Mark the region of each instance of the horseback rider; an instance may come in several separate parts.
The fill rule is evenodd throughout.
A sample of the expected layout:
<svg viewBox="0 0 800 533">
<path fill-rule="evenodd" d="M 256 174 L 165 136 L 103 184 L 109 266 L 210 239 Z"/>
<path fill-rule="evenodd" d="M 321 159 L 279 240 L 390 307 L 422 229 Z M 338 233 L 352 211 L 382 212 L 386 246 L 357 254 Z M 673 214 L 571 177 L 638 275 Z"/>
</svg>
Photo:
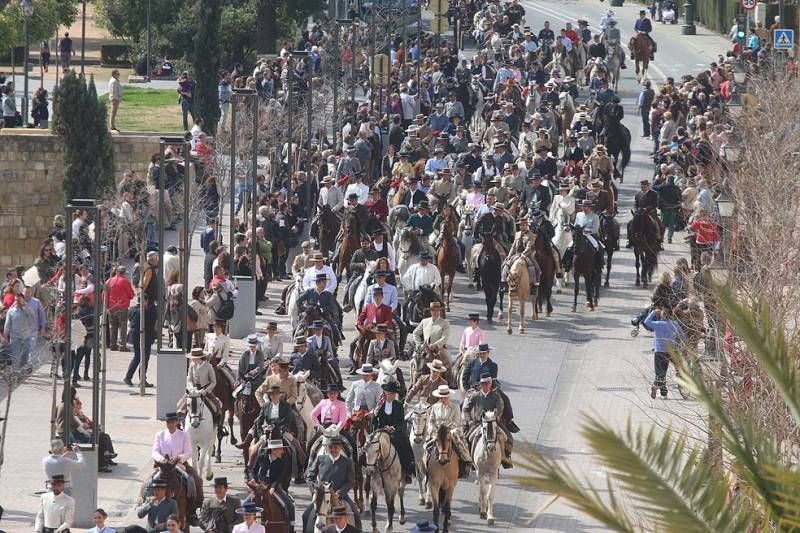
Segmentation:
<svg viewBox="0 0 800 533">
<path fill-rule="evenodd" d="M 240 357 L 237 370 L 237 383 L 242 383 L 249 381 L 250 391 L 257 390 L 263 384 L 265 368 L 264 366 L 265 358 L 259 346 L 259 340 L 257 334 L 250 334 L 247 338 L 248 347 Z"/>
<path fill-rule="evenodd" d="M 381 386 L 384 396 L 372 411 L 371 430 L 373 432 L 386 428 L 390 431 L 392 443 L 397 451 L 406 483 L 411 483 L 411 476 L 415 472 L 414 457 L 407 434 L 403 403 L 398 397 L 400 387 L 396 380 L 391 379 Z"/>
<path fill-rule="evenodd" d="M 387 241 L 383 228 L 376 228 L 372 233 L 372 248 L 375 252 L 376 260 L 382 257 L 386 257 L 389 263 L 389 269 L 393 271 L 396 266 L 395 251 L 393 245 Z"/>
<path fill-rule="evenodd" d="M 322 434 L 321 428 L 327 429 L 332 426 L 335 426 L 341 434 L 348 418 L 347 406 L 340 398 L 340 393 L 344 390 L 338 383 L 329 383 L 324 392 L 326 397 L 319 402 L 310 413 L 310 417 L 314 426 L 316 432 L 308 444 L 307 450 L 312 450 L 314 444 Z M 350 449 L 356 449 L 353 445 Z"/>
<path fill-rule="evenodd" d="M 214 324 L 214 334 L 210 341 L 206 343 L 206 349 L 208 353 L 208 359 L 212 366 L 216 368 L 230 383 L 232 387 L 235 385 L 235 378 L 228 364 L 230 348 L 230 338 L 224 332 L 224 327 L 225 321 L 221 320 L 216 320 Z"/>
<path fill-rule="evenodd" d="M 607 28 L 604 29 L 605 39 L 609 49 L 613 48 L 614 52 L 620 61 L 620 69 L 626 69 L 625 56 L 621 46 L 621 33 L 617 25 L 617 21 L 611 18 L 608 22 Z"/>
<path fill-rule="evenodd" d="M 385 324 L 378 324 L 375 330 L 375 338 L 371 340 L 367 350 L 366 361 L 374 365 L 385 359 L 396 360 L 395 342 L 387 338 L 387 334 L 389 329 Z"/>
<path fill-rule="evenodd" d="M 384 270 L 379 270 L 373 273 L 375 282 L 367 287 L 364 303 L 366 305 L 373 302 L 373 291 L 377 288 L 381 288 L 383 292 L 383 302 L 387 305 L 392 308 L 393 312 L 397 311 L 399 304 L 398 294 L 396 286 L 387 283 L 388 272 Z"/>
<path fill-rule="evenodd" d="M 283 397 L 290 406 L 294 406 L 298 397 L 298 384 L 296 378 L 289 373 L 290 361 L 289 356 L 285 355 L 273 359 L 273 373 L 267 377 L 255 393 L 256 399 L 261 406 L 264 402 L 264 395 L 269 391 L 272 386 L 276 384 L 280 386 Z"/>
<path fill-rule="evenodd" d="M 414 403 L 413 401 L 416 397 L 417 402 L 424 402 L 431 404 L 436 401 L 433 393 L 439 386 L 447 386 L 447 382 L 443 375 L 449 370 L 440 359 L 435 359 L 425 365 L 430 373 L 422 376 L 415 381 L 413 386 L 408 392 L 405 399 L 405 406 L 407 407 Z"/>
<path fill-rule="evenodd" d="M 310 329 L 313 334 L 307 338 L 308 351 L 315 356 L 322 366 L 322 361 L 326 361 L 335 374 L 333 377 L 337 383 L 341 384 L 342 380 L 339 368 L 339 362 L 333 347 L 330 336 L 325 335 L 325 322 L 321 320 L 315 320 L 312 324 Z M 337 326 L 332 323 L 331 327 L 332 329 Z"/>
<path fill-rule="evenodd" d="M 333 490 L 338 494 L 339 498 L 347 503 L 356 520 L 360 522 L 360 513 L 358 508 L 351 498 L 350 493 L 354 483 L 355 474 L 353 460 L 342 453 L 345 439 L 337 436 L 325 437 L 325 444 L 328 452 L 316 459 L 306 472 L 306 479 L 312 486 L 312 493 L 320 484 L 330 483 Z M 307 510 L 308 515 L 312 513 Z"/>
<path fill-rule="evenodd" d="M 479 390 L 467 397 L 462 407 L 466 429 L 465 433 L 469 442 L 479 431 L 482 418 L 486 412 L 493 412 L 497 421 L 502 420 L 504 409 L 504 402 L 498 391 L 493 389 L 493 379 L 490 373 L 482 373 L 479 379 Z M 498 421 L 498 426 L 505 435 L 504 456 L 501 463 L 504 468 L 514 468 L 511 459 L 511 454 L 513 447 L 513 436 L 502 423 Z"/>
<path fill-rule="evenodd" d="M 377 260 L 378 256 L 376 251 L 371 246 L 371 237 L 365 233 L 360 236 L 360 243 L 361 247 L 353 253 L 349 266 L 348 272 L 349 278 L 345 289 L 343 301 L 343 308 L 346 312 L 352 309 L 352 304 L 349 300 L 349 296 L 352 284 L 356 282 L 366 271 L 368 262 Z"/>
<path fill-rule="evenodd" d="M 449 429 L 459 460 L 459 478 L 467 478 L 473 465 L 469 450 L 463 434 L 463 425 L 461 413 L 457 407 L 451 403 L 451 390 L 446 383 L 437 387 L 432 393 L 435 403 L 430 408 L 426 425 L 425 460 L 426 465 L 428 464 L 435 445 L 436 435 L 440 426 L 445 426 Z"/>
<path fill-rule="evenodd" d="M 418 238 L 420 246 L 424 249 L 430 250 L 430 245 L 427 239 L 433 231 L 433 219 L 430 213 L 430 209 L 428 201 L 424 200 L 417 204 L 417 211 L 408 218 L 407 226 Z"/>
<path fill-rule="evenodd" d="M 291 476 L 291 465 L 285 456 L 285 447 L 283 441 L 279 439 L 270 439 L 266 446 L 261 448 L 253 468 L 253 479 L 246 484 L 254 491 L 258 483 L 262 485 L 284 506 L 289 522 L 289 530 L 294 531 L 295 510 L 293 498 L 283 489 L 283 483 L 287 476 Z"/>
<path fill-rule="evenodd" d="M 310 241 L 307 240 L 302 242 L 301 247 L 302 252 L 294 258 L 291 268 L 292 273 L 294 278 L 301 276 L 310 268 L 314 265 L 311 245 Z"/>
<path fill-rule="evenodd" d="M 530 282 L 530 294 L 534 295 L 539 282 L 541 271 L 537 263 L 534 258 L 535 251 L 534 247 L 536 236 L 529 228 L 529 220 L 525 217 L 520 217 L 517 221 L 519 228 L 515 235 L 514 241 L 505 260 L 502 265 L 501 274 L 501 281 L 502 287 L 507 287 L 507 282 L 508 270 L 521 255 L 525 260 L 528 268 Z"/>
<path fill-rule="evenodd" d="M 480 315 L 479 313 L 468 313 L 468 326 L 463 330 L 459 346 L 459 351 L 463 356 L 470 347 L 477 347 L 485 342 L 486 332 L 479 327 Z"/>
<path fill-rule="evenodd" d="M 224 522 L 228 527 L 219 529 L 220 524 L 216 524 L 218 533 L 232 533 L 233 526 L 240 521 L 235 512 L 240 506 L 242 501 L 228 493 L 228 482 L 226 477 L 218 477 L 214 479 L 214 495 L 204 500 L 199 513 L 199 520 L 201 527 L 207 530 L 212 526 L 213 522 L 212 517 L 215 512 L 221 511 L 224 517 Z"/>
<path fill-rule="evenodd" d="M 450 326 L 449 322 L 445 319 L 441 317 L 441 303 L 437 301 L 430 302 L 430 316 L 423 319 L 414 330 L 413 334 L 416 346 L 422 346 L 431 353 L 436 355 L 449 367 L 450 359 L 446 349 L 447 343 L 449 338 Z"/>
<path fill-rule="evenodd" d="M 301 335 L 294 340 L 293 353 L 290 355 L 292 368 L 292 374 L 296 374 L 300 372 L 308 372 L 308 378 L 317 384 L 320 379 L 321 369 L 319 356 L 307 350 L 307 339 Z"/>
<path fill-rule="evenodd" d="M 194 389 L 199 393 L 211 411 L 213 421 L 215 426 L 219 425 L 222 412 L 222 404 L 218 398 L 214 395 L 213 391 L 216 385 L 216 373 L 213 366 L 206 359 L 206 355 L 201 347 L 193 348 L 190 353 L 185 355 L 190 361 L 187 373 L 186 382 L 186 390 Z M 188 397 L 186 392 L 177 403 L 177 412 L 185 417 L 188 407 Z"/>
<path fill-rule="evenodd" d="M 158 463 L 165 463 L 172 464 L 179 471 L 187 489 L 187 494 L 190 500 L 201 497 L 202 483 L 197 473 L 189 464 L 194 455 L 194 451 L 189 437 L 183 430 L 179 429 L 179 414 L 175 412 L 165 414 L 166 429 L 159 431 L 154 437 L 151 456 L 156 464 L 154 474 L 158 473 Z"/>
<path fill-rule="evenodd" d="M 595 209 L 596 213 L 609 213 L 614 214 L 616 211 L 616 203 L 611 193 L 603 188 L 602 180 L 596 179 L 591 182 L 592 194 L 594 195 Z"/>
<path fill-rule="evenodd" d="M 257 448 L 253 452 L 252 458 L 256 458 L 256 454 L 263 446 L 262 437 L 268 440 L 274 435 L 282 435 L 287 433 L 293 421 L 293 414 L 291 408 L 283 396 L 280 385 L 274 384 L 269 386 L 267 394 L 268 401 L 264 402 L 257 417 L 243 442 L 235 446 L 240 449 L 246 449 L 255 439 Z M 271 426 L 270 432 L 264 431 Z"/>
<path fill-rule="evenodd" d="M 380 385 L 376 381 L 379 371 L 371 362 L 365 362 L 355 373 L 361 376 L 361 381 L 355 381 L 351 386 L 346 396 L 345 401 L 347 408 L 348 416 L 362 410 L 369 412 L 375 409 L 382 394 L 382 390 Z"/>
<path fill-rule="evenodd" d="M 654 60 L 654 54 L 656 51 L 656 44 L 650 34 L 653 30 L 651 21 L 647 17 L 647 10 L 639 10 L 639 19 L 635 22 L 634 31 L 640 34 L 644 34 L 650 42 L 651 46 L 650 61 Z M 633 52 L 634 48 L 633 43 L 636 37 L 632 37 L 630 42 L 631 58 L 633 61 L 634 57 Z"/>
<path fill-rule="evenodd" d="M 640 191 L 636 193 L 634 200 L 634 209 L 643 209 L 653 222 L 657 230 L 657 236 L 658 250 L 663 250 L 663 245 L 664 226 L 657 213 L 658 201 L 659 196 L 655 190 L 651 189 L 649 180 L 645 179 L 640 181 Z M 630 236 L 625 248 L 631 248 Z M 631 235 L 630 221 L 628 224 L 628 235 Z"/>
<path fill-rule="evenodd" d="M 542 232 L 544 240 L 545 255 L 548 251 L 553 257 L 557 271 L 561 269 L 560 263 L 561 263 L 558 250 L 552 244 L 555 234 L 555 229 L 552 223 L 547 216 L 547 214 L 543 209 L 534 206 L 531 212 L 530 217 L 535 229 L 534 235 Z"/>
<path fill-rule="evenodd" d="M 324 290 L 332 294 L 335 290 L 337 285 L 337 278 L 330 265 L 324 265 L 324 258 L 321 252 L 316 252 L 312 255 L 313 267 L 306 269 L 303 278 L 303 283 L 302 288 L 307 291 L 316 287 L 320 274 L 324 274 L 326 281 Z"/>
<path fill-rule="evenodd" d="M 595 252 L 602 260 L 602 256 L 604 249 L 602 242 L 599 237 L 600 223 L 598 215 L 593 212 L 594 201 L 587 199 L 580 202 L 581 210 L 576 216 L 574 226 L 580 226 L 590 245 Z M 574 252 L 574 240 L 573 245 L 570 251 L 570 258 Z"/>
<path fill-rule="evenodd" d="M 402 277 L 402 282 L 403 286 L 407 292 L 412 294 L 416 293 L 424 286 L 428 286 L 437 291 L 442 282 L 441 276 L 436 266 L 430 263 L 431 253 L 425 248 L 420 255 L 420 261 L 410 267 Z"/>
<path fill-rule="evenodd" d="M 591 154 L 586 160 L 583 168 L 590 167 L 589 175 L 591 180 L 600 179 L 604 181 L 611 180 L 614 168 L 613 163 L 608 155 L 604 144 L 597 144 Z"/>
</svg>

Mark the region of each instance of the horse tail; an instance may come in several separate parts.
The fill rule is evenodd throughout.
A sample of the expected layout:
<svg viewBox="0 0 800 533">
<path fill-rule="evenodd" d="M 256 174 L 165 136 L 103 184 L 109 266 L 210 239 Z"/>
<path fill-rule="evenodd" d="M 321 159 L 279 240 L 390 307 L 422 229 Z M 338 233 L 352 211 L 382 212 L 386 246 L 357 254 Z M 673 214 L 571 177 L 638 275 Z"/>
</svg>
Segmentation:
<svg viewBox="0 0 800 533">
<path fill-rule="evenodd" d="M 625 129 L 624 134 L 625 142 L 622 143 L 622 158 L 621 165 L 622 169 L 625 169 L 629 163 L 631 158 L 631 148 L 630 146 L 631 142 L 631 138 L 629 130 Z"/>
</svg>

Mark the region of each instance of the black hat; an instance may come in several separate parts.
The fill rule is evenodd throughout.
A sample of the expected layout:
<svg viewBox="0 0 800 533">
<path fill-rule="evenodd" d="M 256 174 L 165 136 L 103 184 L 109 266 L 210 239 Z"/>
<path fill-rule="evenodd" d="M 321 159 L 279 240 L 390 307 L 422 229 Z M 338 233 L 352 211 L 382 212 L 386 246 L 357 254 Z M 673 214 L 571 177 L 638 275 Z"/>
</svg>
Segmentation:
<svg viewBox="0 0 800 533">
<path fill-rule="evenodd" d="M 169 412 L 165 414 L 165 421 L 176 420 L 180 418 L 178 413 L 176 412 Z"/>
<path fill-rule="evenodd" d="M 426 249 L 421 252 L 420 257 L 422 259 L 430 260 L 431 258 L 431 256 L 430 252 Z"/>
<path fill-rule="evenodd" d="M 341 387 L 336 383 L 329 383 L 325 389 L 326 394 L 327 393 L 332 392 L 340 392 L 345 389 Z"/>
<path fill-rule="evenodd" d="M 388 276 L 388 272 L 383 270 L 379 270 L 374 273 L 375 278 L 380 277 L 386 277 Z"/>
<path fill-rule="evenodd" d="M 306 337 L 302 336 L 296 336 L 294 340 L 294 345 L 295 347 L 299 346 L 303 346 L 307 344 L 307 341 Z"/>
<path fill-rule="evenodd" d="M 480 314 L 478 313 L 469 313 L 468 316 L 468 320 L 480 320 Z"/>
<path fill-rule="evenodd" d="M 391 379 L 380 386 L 384 391 L 389 392 L 400 393 L 400 388 L 399 383 L 395 380 Z"/>
<path fill-rule="evenodd" d="M 355 193 L 350 193 L 347 198 L 349 200 L 356 199 L 356 200 L 358 199 L 358 195 Z"/>
<path fill-rule="evenodd" d="M 325 327 L 325 322 L 321 320 L 314 320 L 312 324 L 312 328 L 314 329 L 323 328 Z"/>
<path fill-rule="evenodd" d="M 65 476 L 62 474 L 53 474 L 50 479 L 50 483 L 61 482 L 65 482 Z"/>
<path fill-rule="evenodd" d="M 383 235 L 384 232 L 382 228 L 377 228 L 371 232 L 371 235 L 374 236 Z"/>
<path fill-rule="evenodd" d="M 227 477 L 218 477 L 214 479 L 214 486 L 223 486 L 227 487 L 228 486 L 228 482 Z"/>
<path fill-rule="evenodd" d="M 333 508 L 330 513 L 330 516 L 335 517 L 344 517 L 349 515 L 348 508 L 344 505 L 340 505 Z"/>
<path fill-rule="evenodd" d="M 387 332 L 388 330 L 388 326 L 387 328 L 386 324 L 378 324 L 376 328 L 378 332 Z"/>
<path fill-rule="evenodd" d="M 236 509 L 236 514 L 256 514 L 260 513 L 264 510 L 257 506 L 255 502 L 251 501 L 246 501 L 242 507 Z"/>
<path fill-rule="evenodd" d="M 315 277 L 315 282 L 322 281 L 326 281 L 327 283 L 327 275 L 324 273 L 318 273 Z"/>
<path fill-rule="evenodd" d="M 480 353 L 489 352 L 491 351 L 489 346 L 487 343 L 483 343 L 478 346 L 478 352 Z"/>
</svg>

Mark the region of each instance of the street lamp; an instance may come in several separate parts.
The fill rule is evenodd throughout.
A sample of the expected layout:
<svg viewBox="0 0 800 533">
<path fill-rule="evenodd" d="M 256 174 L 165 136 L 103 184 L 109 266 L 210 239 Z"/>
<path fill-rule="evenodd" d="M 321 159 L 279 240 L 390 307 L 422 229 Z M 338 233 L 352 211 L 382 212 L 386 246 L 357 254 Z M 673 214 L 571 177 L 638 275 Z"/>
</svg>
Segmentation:
<svg viewBox="0 0 800 533">
<path fill-rule="evenodd" d="M 34 10 L 34 6 L 30 0 L 21 0 L 20 4 L 24 15 L 23 23 L 24 41 L 25 56 L 24 59 L 24 94 L 21 108 L 23 124 L 28 124 L 29 82 L 29 45 L 28 20 L 33 16 Z"/>
<path fill-rule="evenodd" d="M 333 145 L 336 146 L 337 142 L 337 137 L 340 126 L 338 110 L 338 87 L 340 80 L 341 62 L 340 43 L 340 39 L 339 35 L 340 27 L 350 25 L 353 21 L 350 19 L 336 19 L 335 32 L 336 59 L 335 72 L 333 88 Z"/>
</svg>

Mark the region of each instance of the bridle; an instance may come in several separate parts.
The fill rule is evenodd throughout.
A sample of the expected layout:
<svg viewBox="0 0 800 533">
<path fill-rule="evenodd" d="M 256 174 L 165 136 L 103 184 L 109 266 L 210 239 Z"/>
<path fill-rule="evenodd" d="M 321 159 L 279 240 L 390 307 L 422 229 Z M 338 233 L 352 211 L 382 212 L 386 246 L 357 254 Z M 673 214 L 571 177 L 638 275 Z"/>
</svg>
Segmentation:
<svg viewBox="0 0 800 533">
<path fill-rule="evenodd" d="M 374 463 L 369 463 L 366 459 L 366 453 L 365 456 L 365 466 L 369 469 L 375 469 L 381 475 L 391 469 L 395 461 L 398 460 L 398 453 L 396 447 L 391 447 L 392 451 L 391 460 L 386 464 L 386 460 L 390 459 L 383 454 L 383 449 L 382 442 L 380 438 L 381 434 L 389 435 L 388 432 L 381 430 L 382 431 L 377 431 L 371 435 L 366 447 L 367 448 L 377 445 L 377 449 Z M 383 468 L 379 468 L 378 463 L 387 465 Z"/>
<path fill-rule="evenodd" d="M 453 448 L 452 438 L 448 431 L 444 439 L 448 445 L 444 449 L 441 447 L 441 443 L 439 438 L 436 439 L 436 443 L 437 459 L 440 465 L 444 465 L 448 463 L 452 454 Z"/>
<path fill-rule="evenodd" d="M 495 420 L 490 420 L 484 417 L 483 416 L 482 421 L 482 436 L 484 443 L 489 451 L 493 451 L 496 447 L 497 435 L 496 427 L 497 421 Z"/>
<path fill-rule="evenodd" d="M 419 413 L 415 411 L 412 414 L 412 426 L 414 441 L 416 444 L 420 444 L 424 442 L 425 438 L 426 428 L 426 414 L 424 411 Z"/>
<path fill-rule="evenodd" d="M 198 405 L 199 395 L 190 395 L 190 409 L 188 414 L 189 416 L 189 422 L 192 427 L 198 428 L 203 419 L 203 409 L 198 409 Z"/>
</svg>

